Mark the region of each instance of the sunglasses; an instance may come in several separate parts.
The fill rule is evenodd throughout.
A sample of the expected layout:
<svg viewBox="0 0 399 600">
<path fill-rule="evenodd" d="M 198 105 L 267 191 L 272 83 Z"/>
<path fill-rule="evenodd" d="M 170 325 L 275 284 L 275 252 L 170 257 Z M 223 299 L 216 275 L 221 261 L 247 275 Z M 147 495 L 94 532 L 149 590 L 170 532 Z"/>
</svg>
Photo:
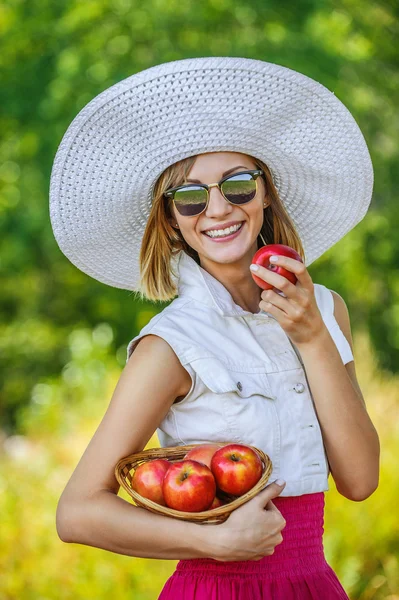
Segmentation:
<svg viewBox="0 0 399 600">
<path fill-rule="evenodd" d="M 218 183 L 208 184 L 188 184 L 172 188 L 164 192 L 164 197 L 172 199 L 177 210 L 182 216 L 196 216 L 202 213 L 207 208 L 209 201 L 209 190 L 213 187 L 218 187 L 225 199 L 232 204 L 237 205 L 243 205 L 253 200 L 257 192 L 257 177 L 264 175 L 262 170 L 247 170 L 222 178 Z"/>
</svg>

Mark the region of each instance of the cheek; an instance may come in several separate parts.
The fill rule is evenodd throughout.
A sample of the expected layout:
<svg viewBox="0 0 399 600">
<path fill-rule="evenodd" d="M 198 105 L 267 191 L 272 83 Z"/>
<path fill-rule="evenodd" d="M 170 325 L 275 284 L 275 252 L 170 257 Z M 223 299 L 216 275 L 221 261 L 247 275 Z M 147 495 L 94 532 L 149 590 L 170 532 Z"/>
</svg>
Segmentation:
<svg viewBox="0 0 399 600">
<path fill-rule="evenodd" d="M 251 224 L 257 227 L 262 225 L 264 218 L 263 203 L 263 199 L 261 202 L 257 202 L 254 200 L 253 206 L 248 206 L 246 211 L 247 213 L 247 217 Z"/>
<path fill-rule="evenodd" d="M 195 238 L 202 237 L 201 228 L 194 218 L 188 219 L 187 220 L 183 218 L 179 226 L 181 233 L 186 241 L 194 240 Z"/>
</svg>

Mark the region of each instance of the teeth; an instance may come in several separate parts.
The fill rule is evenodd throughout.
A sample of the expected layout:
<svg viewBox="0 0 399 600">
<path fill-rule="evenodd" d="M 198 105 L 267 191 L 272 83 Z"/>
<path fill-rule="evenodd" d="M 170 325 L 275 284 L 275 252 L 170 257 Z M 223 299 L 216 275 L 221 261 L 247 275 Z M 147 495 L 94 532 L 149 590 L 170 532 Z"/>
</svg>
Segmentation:
<svg viewBox="0 0 399 600">
<path fill-rule="evenodd" d="M 224 237 L 231 234 L 241 228 L 242 224 L 243 223 L 221 230 L 212 230 L 205 232 L 204 233 L 210 237 Z"/>
</svg>

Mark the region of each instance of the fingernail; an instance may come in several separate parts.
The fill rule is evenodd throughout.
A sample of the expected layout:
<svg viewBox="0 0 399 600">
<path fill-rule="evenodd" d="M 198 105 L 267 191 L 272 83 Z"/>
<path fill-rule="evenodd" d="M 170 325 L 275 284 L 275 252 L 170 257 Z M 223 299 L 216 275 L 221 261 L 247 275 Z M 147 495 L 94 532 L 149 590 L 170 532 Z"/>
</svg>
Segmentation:
<svg viewBox="0 0 399 600">
<path fill-rule="evenodd" d="M 250 266 L 250 270 L 253 271 L 257 271 L 259 268 L 259 266 L 255 264 L 251 264 Z"/>
<path fill-rule="evenodd" d="M 279 257 L 277 256 L 271 256 L 269 260 L 271 261 L 269 262 L 277 262 Z"/>
<path fill-rule="evenodd" d="M 285 484 L 285 481 L 282 479 L 278 479 L 274 482 L 278 485 L 281 486 Z"/>
</svg>

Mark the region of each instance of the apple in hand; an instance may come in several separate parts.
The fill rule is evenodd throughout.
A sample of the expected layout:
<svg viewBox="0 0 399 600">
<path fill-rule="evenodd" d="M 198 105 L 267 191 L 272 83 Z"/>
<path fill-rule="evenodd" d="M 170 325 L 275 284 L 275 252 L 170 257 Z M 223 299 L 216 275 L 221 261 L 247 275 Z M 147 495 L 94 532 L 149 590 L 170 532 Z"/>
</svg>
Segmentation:
<svg viewBox="0 0 399 600">
<path fill-rule="evenodd" d="M 199 512 L 209 509 L 216 495 L 216 484 L 214 475 L 206 465 L 194 460 L 182 460 L 172 464 L 164 477 L 162 489 L 166 505 L 170 508 L 182 511 L 191 512 Z"/>
<path fill-rule="evenodd" d="M 270 244 L 260 248 L 253 256 L 251 264 L 257 264 L 281 275 L 286 278 L 295 285 L 297 280 L 296 275 L 292 272 L 277 264 L 270 263 L 270 257 L 276 255 L 287 256 L 303 263 L 301 256 L 292 248 L 283 244 Z M 274 289 L 279 292 L 274 286 L 251 272 L 251 274 L 256 284 L 263 290 Z"/>
<path fill-rule="evenodd" d="M 194 448 L 188 451 L 183 460 L 189 459 L 198 461 L 202 463 L 211 468 L 211 459 L 213 455 L 223 444 L 218 444 L 216 443 L 212 444 L 201 444 Z"/>
<path fill-rule="evenodd" d="M 172 463 L 165 459 L 153 459 L 153 460 L 140 464 L 135 470 L 132 479 L 132 489 L 144 497 L 166 507 L 166 504 L 163 495 L 162 486 L 164 477 Z"/>
<path fill-rule="evenodd" d="M 262 475 L 262 462 L 258 454 L 251 448 L 245 445 L 233 443 L 224 446 L 215 452 L 211 461 L 211 469 L 216 481 L 217 487 L 224 492 L 236 496 L 241 496 L 247 492 L 258 482 Z"/>
</svg>

